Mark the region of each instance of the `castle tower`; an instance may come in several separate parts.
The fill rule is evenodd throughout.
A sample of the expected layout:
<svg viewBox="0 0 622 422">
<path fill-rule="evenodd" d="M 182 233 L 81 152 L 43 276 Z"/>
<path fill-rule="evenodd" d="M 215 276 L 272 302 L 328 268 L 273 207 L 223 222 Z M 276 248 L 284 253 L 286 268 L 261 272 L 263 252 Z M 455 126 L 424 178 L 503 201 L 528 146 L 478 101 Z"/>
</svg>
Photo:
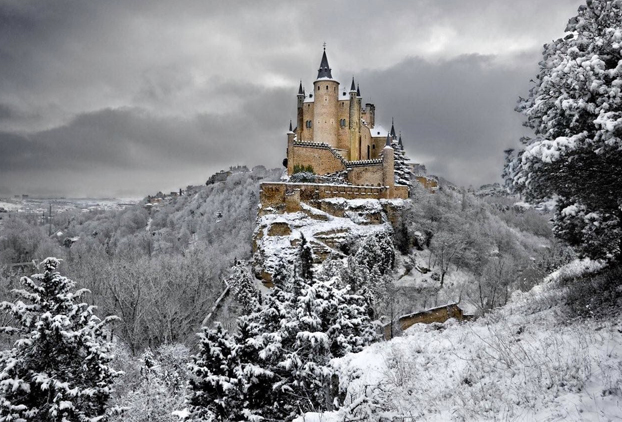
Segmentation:
<svg viewBox="0 0 622 422">
<path fill-rule="evenodd" d="M 351 161 L 360 160 L 360 112 L 361 114 L 360 105 L 360 100 L 358 97 L 358 90 L 355 85 L 354 78 L 352 78 L 352 82 L 349 94 L 350 99 L 349 122 L 350 137 L 349 142 L 349 160 Z"/>
<path fill-rule="evenodd" d="M 317 78 L 314 84 L 314 118 L 312 123 L 314 127 L 313 132 L 313 138 L 314 142 L 330 144 L 334 148 L 338 148 L 338 131 L 339 127 L 337 119 L 338 113 L 338 97 L 339 83 L 332 78 L 332 74 L 328 62 L 325 49 L 325 46 Z"/>
<path fill-rule="evenodd" d="M 303 116 L 303 111 L 305 95 L 304 89 L 302 85 L 302 81 L 300 81 L 299 90 L 297 96 L 297 127 L 296 131 L 298 140 L 302 140 L 302 134 L 304 121 Z"/>
<path fill-rule="evenodd" d="M 384 186 L 388 187 L 387 198 L 393 198 L 395 194 L 395 185 L 394 154 L 394 150 L 391 145 L 392 143 L 392 139 L 390 133 L 387 136 L 386 143 L 382 153 L 383 182 Z"/>
</svg>

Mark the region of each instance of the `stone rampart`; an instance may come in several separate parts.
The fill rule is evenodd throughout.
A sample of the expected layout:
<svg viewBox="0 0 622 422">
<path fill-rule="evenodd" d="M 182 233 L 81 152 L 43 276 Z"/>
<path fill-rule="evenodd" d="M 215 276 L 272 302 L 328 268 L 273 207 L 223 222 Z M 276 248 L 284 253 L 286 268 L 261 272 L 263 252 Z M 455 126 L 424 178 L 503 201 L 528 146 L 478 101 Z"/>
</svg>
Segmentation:
<svg viewBox="0 0 622 422">
<path fill-rule="evenodd" d="M 271 208 L 278 211 L 283 211 L 288 198 L 300 198 L 300 201 L 312 204 L 316 201 L 329 198 L 360 199 L 382 199 L 388 197 L 388 190 L 384 187 L 361 186 L 303 183 L 294 183 L 274 182 L 272 183 L 262 183 L 260 187 L 260 201 L 263 211 L 267 208 Z M 292 195 L 295 191 L 300 192 Z"/>
</svg>

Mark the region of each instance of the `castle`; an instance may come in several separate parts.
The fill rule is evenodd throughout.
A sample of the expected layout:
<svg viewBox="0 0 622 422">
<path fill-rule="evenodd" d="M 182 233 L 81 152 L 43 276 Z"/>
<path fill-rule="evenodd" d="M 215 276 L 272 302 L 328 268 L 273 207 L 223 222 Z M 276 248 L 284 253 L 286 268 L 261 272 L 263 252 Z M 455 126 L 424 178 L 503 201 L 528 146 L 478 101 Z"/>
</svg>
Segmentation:
<svg viewBox="0 0 622 422">
<path fill-rule="evenodd" d="M 390 199 L 397 198 L 407 198 L 409 193 L 408 186 L 396 183 L 394 145 L 401 147 L 401 138 L 397 139 L 393 123 L 390 132 L 376 124 L 375 107 L 372 103 L 363 103 L 359 88 L 355 83 L 353 78 L 349 90 L 341 86 L 333 77 L 324 48 L 318 75 L 313 84 L 312 92 L 306 93 L 301 81 L 297 96 L 297 127 L 293 129 L 291 123 L 287 138 L 287 171 L 290 176 L 302 169 L 312 170 L 317 176 L 337 173 L 344 174 L 347 185 L 378 188 L 375 197 Z"/>
</svg>

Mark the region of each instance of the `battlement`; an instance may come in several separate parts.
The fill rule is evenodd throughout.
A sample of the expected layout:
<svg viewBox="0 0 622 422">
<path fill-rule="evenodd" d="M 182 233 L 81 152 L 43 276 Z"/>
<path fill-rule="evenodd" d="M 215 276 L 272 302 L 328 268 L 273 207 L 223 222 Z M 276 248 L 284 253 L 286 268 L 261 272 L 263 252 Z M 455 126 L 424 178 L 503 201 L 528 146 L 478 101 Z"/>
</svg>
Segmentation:
<svg viewBox="0 0 622 422">
<path fill-rule="evenodd" d="M 349 168 L 353 167 L 368 166 L 372 166 L 377 165 L 381 166 L 383 162 L 382 158 L 378 159 L 366 160 L 352 161 L 348 161 L 345 165 Z"/>
<path fill-rule="evenodd" d="M 388 187 L 345 185 L 322 184 L 312 183 L 296 183 L 272 182 L 260 184 L 260 202 L 261 206 L 260 215 L 272 212 L 284 212 L 287 203 L 288 212 L 295 211 L 294 207 L 292 203 L 292 198 L 313 205 L 323 199 L 333 198 L 356 199 L 388 199 L 390 191 Z M 404 192 L 400 191 L 401 197 L 407 198 L 408 190 L 404 188 Z"/>
</svg>

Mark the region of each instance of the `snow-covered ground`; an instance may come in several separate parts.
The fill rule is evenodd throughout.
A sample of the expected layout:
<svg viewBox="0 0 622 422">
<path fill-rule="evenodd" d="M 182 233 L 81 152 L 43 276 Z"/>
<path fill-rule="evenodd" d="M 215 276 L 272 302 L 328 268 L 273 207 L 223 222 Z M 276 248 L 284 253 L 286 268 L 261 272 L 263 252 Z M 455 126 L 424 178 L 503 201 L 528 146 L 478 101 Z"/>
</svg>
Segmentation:
<svg viewBox="0 0 622 422">
<path fill-rule="evenodd" d="M 329 413 L 307 415 L 297 421 L 335 422 L 344 420 L 348 409 L 350 417 L 369 415 L 389 417 L 399 416 L 428 421 L 622 421 L 622 317 L 604 321 L 569 319 L 563 303 L 564 288 L 559 284 L 558 278 L 597 270 L 600 264 L 587 261 L 577 261 L 547 278 L 545 282 L 526 293 L 516 292 L 508 305 L 478 320 L 461 324 L 452 320 L 444 324 L 418 324 L 407 330 L 403 337 L 372 345 L 361 353 L 349 355 L 333 362 L 340 374 L 340 385 L 348 392 L 342 410 Z"/>
</svg>

